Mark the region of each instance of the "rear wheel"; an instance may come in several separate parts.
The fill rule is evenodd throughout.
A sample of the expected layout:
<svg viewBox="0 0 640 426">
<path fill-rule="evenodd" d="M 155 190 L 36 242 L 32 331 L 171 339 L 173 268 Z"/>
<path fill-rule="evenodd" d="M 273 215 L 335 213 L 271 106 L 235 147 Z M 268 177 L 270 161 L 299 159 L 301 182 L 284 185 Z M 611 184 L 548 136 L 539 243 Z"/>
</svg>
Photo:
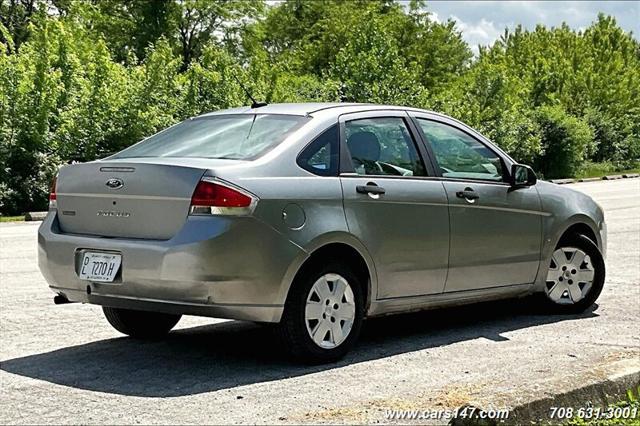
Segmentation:
<svg viewBox="0 0 640 426">
<path fill-rule="evenodd" d="M 597 246 L 590 239 L 583 235 L 573 235 L 562 239 L 553 253 L 547 273 L 545 290 L 547 305 L 553 308 L 556 312 L 577 313 L 582 312 L 593 304 L 599 296 L 603 288 L 605 277 L 605 266 L 603 258 Z"/>
<path fill-rule="evenodd" d="M 104 314 L 109 323 L 117 330 L 122 333 L 132 337 L 145 339 L 162 337 L 168 333 L 177 324 L 182 315 L 176 315 L 152 312 L 123 309 L 107 307 L 103 307 Z"/>
<path fill-rule="evenodd" d="M 289 351 L 297 360 L 312 363 L 323 363 L 336 361 L 346 354 L 356 341 L 360 331 L 364 314 L 364 305 L 362 287 L 359 279 L 349 268 L 338 263 L 331 263 L 302 273 L 294 282 L 288 298 L 279 328 L 285 344 Z"/>
</svg>

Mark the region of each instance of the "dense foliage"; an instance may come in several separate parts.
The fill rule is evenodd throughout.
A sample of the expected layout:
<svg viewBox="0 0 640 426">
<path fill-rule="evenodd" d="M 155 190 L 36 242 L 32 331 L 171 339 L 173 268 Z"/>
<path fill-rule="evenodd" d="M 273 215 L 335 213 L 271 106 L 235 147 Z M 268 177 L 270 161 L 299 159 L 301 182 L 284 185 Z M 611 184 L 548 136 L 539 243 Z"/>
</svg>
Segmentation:
<svg viewBox="0 0 640 426">
<path fill-rule="evenodd" d="M 631 167 L 640 159 L 640 44 L 610 17 L 602 16 L 583 32 L 565 27 L 506 31 L 500 40 L 474 57 L 454 23 L 430 20 L 427 3 L 417 0 L 403 6 L 390 0 L 316 1 L 293 0 L 270 5 L 260 0 L 0 0 L 0 213 L 8 214 L 44 208 L 50 179 L 59 165 L 71 161 L 89 161 L 119 150 L 175 122 L 206 111 L 246 104 L 247 100 L 237 81 L 244 83 L 257 98 L 271 102 L 312 101 L 350 101 L 401 104 L 443 111 L 477 128 L 520 161 L 530 163 L 547 178 L 575 175 L 586 161 L 607 162 L 616 167 Z"/>
</svg>

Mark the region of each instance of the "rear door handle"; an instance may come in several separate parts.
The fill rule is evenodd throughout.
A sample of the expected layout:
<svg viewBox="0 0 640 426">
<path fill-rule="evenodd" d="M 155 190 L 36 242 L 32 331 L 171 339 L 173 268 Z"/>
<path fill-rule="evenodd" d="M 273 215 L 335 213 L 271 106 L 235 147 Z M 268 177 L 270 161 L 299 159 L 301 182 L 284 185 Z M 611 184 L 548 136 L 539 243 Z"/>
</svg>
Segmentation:
<svg viewBox="0 0 640 426">
<path fill-rule="evenodd" d="M 384 188 L 374 184 L 369 183 L 366 185 L 358 185 L 355 190 L 359 193 L 363 194 L 367 194 L 380 195 L 385 193 L 386 192 Z"/>
<path fill-rule="evenodd" d="M 461 191 L 456 192 L 456 196 L 459 198 L 463 198 L 470 203 L 474 203 L 475 201 L 476 200 L 480 198 L 478 194 L 471 188 L 468 187 Z"/>
</svg>

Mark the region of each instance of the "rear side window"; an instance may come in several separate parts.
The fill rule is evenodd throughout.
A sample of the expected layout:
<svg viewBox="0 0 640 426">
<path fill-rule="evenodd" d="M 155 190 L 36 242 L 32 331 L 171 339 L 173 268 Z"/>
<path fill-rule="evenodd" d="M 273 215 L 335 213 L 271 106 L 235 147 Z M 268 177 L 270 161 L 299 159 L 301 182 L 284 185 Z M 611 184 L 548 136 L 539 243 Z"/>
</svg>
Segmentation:
<svg viewBox="0 0 640 426">
<path fill-rule="evenodd" d="M 297 164 L 304 169 L 312 173 L 323 176 L 336 176 L 338 172 L 339 144 L 339 129 L 337 124 L 326 130 L 305 148 L 298 157 Z"/>
<path fill-rule="evenodd" d="M 291 133 L 306 123 L 309 119 L 303 116 L 266 114 L 235 114 L 227 115 L 200 117 L 187 120 L 154 135 L 122 151 L 110 158 L 171 157 L 190 157 L 247 160 L 252 160 L 264 154 L 279 144 Z"/>
</svg>

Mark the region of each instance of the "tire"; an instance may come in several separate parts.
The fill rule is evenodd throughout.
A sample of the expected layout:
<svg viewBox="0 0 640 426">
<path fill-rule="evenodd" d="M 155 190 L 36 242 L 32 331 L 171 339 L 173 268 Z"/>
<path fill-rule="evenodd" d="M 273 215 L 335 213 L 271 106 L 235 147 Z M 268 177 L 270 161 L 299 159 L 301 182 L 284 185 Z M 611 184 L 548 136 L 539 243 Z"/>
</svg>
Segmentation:
<svg viewBox="0 0 640 426">
<path fill-rule="evenodd" d="M 586 236 L 578 234 L 575 234 L 562 238 L 555 249 L 549 267 L 546 278 L 544 303 L 553 313 L 570 314 L 582 313 L 594 304 L 603 289 L 605 278 L 605 264 L 601 253 L 596 244 Z M 580 251 L 585 254 L 585 262 L 581 262 L 581 266 L 576 267 L 575 263 L 580 260 Z M 592 274 L 593 278 L 589 286 L 587 279 Z M 577 258 L 572 262 L 574 249 L 580 250 L 574 252 Z M 567 288 L 562 293 L 562 297 L 557 298 L 563 288 Z M 573 296 L 579 292 L 580 296 Z M 564 286 L 554 287 L 559 284 Z M 561 253 L 565 255 L 563 259 Z"/>
<path fill-rule="evenodd" d="M 334 362 L 340 359 L 353 347 L 359 335 L 364 315 L 364 299 L 362 283 L 349 267 L 336 262 L 331 262 L 325 265 L 318 265 L 302 271 L 293 283 L 286 303 L 281 321 L 278 326 L 278 332 L 292 358 L 297 362 L 315 364 Z M 320 306 L 315 305 L 316 299 L 320 299 L 319 287 L 313 287 L 318 283 L 326 282 L 331 293 L 318 302 Z M 328 327 L 325 334 L 326 340 L 318 344 L 310 334 L 315 330 L 317 340 L 323 340 L 321 334 Z M 319 309 L 326 318 L 318 317 L 317 323 L 309 317 L 316 315 L 315 307 Z M 352 308 L 353 314 L 350 329 L 345 333 L 341 330 L 347 330 L 349 321 L 341 318 L 351 318 Z M 345 283 L 352 293 L 345 289 L 343 297 L 339 295 Z M 307 314 L 307 303 L 312 305 L 309 310 L 310 314 Z M 334 336 L 334 330 L 341 328 Z"/>
<path fill-rule="evenodd" d="M 118 331 L 131 337 L 143 339 L 155 339 L 165 336 L 177 324 L 182 315 L 176 315 L 144 311 L 140 311 L 108 307 L 103 307 L 104 314 L 109 323 Z"/>
</svg>

